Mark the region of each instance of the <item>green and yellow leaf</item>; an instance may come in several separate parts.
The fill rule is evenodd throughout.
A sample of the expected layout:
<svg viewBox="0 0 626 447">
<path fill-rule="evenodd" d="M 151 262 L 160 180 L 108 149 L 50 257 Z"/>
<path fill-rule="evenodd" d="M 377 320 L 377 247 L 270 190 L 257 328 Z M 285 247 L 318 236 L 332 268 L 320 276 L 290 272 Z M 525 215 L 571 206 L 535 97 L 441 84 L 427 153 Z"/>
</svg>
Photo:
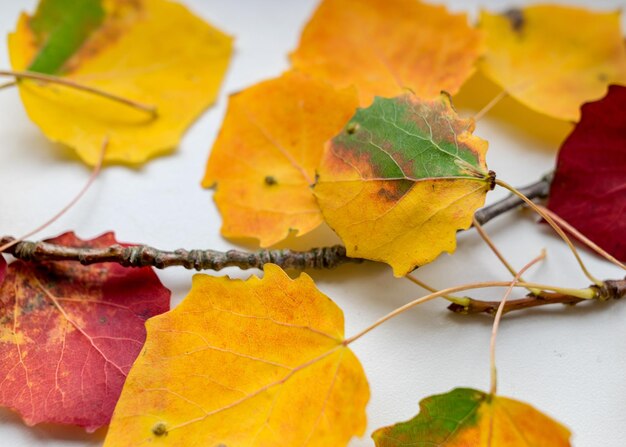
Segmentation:
<svg viewBox="0 0 626 447">
<path fill-rule="evenodd" d="M 207 106 L 214 102 L 229 61 L 232 49 L 232 39 L 194 15 L 183 6 L 168 0 L 90 0 L 78 2 L 66 0 L 43 0 L 32 18 L 25 14 L 20 17 L 16 31 L 9 36 L 9 48 L 12 67 L 18 71 L 28 70 L 55 76 L 137 102 L 155 106 L 157 116 L 100 96 L 57 84 L 23 79 L 19 83 L 20 96 L 29 116 L 49 139 L 70 146 L 85 163 L 93 165 L 97 162 L 105 139 L 109 141 L 105 156 L 105 161 L 132 164 L 142 163 L 152 157 L 170 152 L 177 146 L 184 131 Z"/>
<path fill-rule="evenodd" d="M 497 396 L 492 397 L 485 393 L 474 389 L 458 388 L 448 393 L 429 397 L 420 402 L 420 413 L 410 420 L 377 430 L 372 435 L 377 447 L 529 447 L 570 447 L 570 433 L 567 428 L 525 403 L 508 398 Z"/>
<path fill-rule="evenodd" d="M 432 101 L 420 100 L 410 95 L 390 99 L 376 98 L 372 106 L 358 111 L 342 132 L 327 144 L 314 190 L 326 222 L 338 233 L 345 245 L 349 256 L 385 262 L 392 266 L 396 276 L 403 276 L 417 266 L 432 262 L 442 251 L 453 252 L 456 246 L 456 231 L 469 228 L 475 210 L 484 204 L 485 195 L 493 183 L 492 175 L 488 172 L 485 157 L 488 143 L 472 134 L 474 121 L 460 119 L 452 108 L 448 96 L 444 94 Z"/>
</svg>

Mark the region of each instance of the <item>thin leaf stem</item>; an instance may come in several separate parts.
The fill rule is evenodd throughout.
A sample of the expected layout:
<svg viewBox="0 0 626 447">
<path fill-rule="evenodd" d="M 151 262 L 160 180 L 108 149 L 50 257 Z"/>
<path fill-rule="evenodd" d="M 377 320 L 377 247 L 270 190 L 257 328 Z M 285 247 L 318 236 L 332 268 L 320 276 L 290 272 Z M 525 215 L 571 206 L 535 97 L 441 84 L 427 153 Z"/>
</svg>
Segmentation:
<svg viewBox="0 0 626 447">
<path fill-rule="evenodd" d="M 473 225 L 482 239 L 488 246 L 513 277 L 517 277 L 518 273 L 514 268 L 507 260 L 497 247 L 493 241 L 484 229 L 482 225 L 478 221 L 474 215 L 473 220 Z M 542 292 L 541 291 L 533 288 L 530 292 L 536 295 Z M 525 281 L 521 276 L 518 280 Z"/>
<path fill-rule="evenodd" d="M 494 107 L 503 99 L 509 94 L 506 90 L 502 90 L 489 102 L 480 110 L 472 117 L 475 123 L 480 120 Z"/>
<path fill-rule="evenodd" d="M 7 83 L 0 84 L 0 90 L 3 90 L 8 88 L 13 87 L 17 85 L 17 82 L 15 81 L 11 81 L 9 82 L 5 82 Z"/>
<path fill-rule="evenodd" d="M 476 211 L 474 215 L 480 224 L 484 225 L 496 217 L 504 214 L 509 211 L 520 207 L 525 202 L 514 194 L 509 194 L 509 196 L 495 202 Z M 517 188 L 518 191 L 531 200 L 544 199 L 548 197 L 549 192 L 554 173 L 550 172 L 537 181 L 527 185 Z"/>
<path fill-rule="evenodd" d="M 568 246 L 574 255 L 586 277 L 592 282 L 598 286 L 600 286 L 604 283 L 598 279 L 589 272 L 581 258 L 576 248 L 572 242 L 562 229 L 558 226 L 554 220 L 533 202 L 521 193 L 515 188 L 502 180 L 496 179 L 496 184 L 510 191 L 521 199 L 547 222 Z"/>
<path fill-rule="evenodd" d="M 473 225 L 479 234 L 482 239 L 488 246 L 494 254 L 511 274 L 514 278 L 518 273 L 506 259 L 495 245 L 493 241 L 486 232 L 481 224 L 479 223 L 475 217 L 473 217 Z M 523 281 L 522 277 L 519 279 Z"/>
<path fill-rule="evenodd" d="M 408 303 L 398 308 L 379 319 L 355 335 L 344 340 L 343 344 L 348 345 L 359 339 L 374 329 L 391 319 L 409 310 L 418 305 L 449 294 L 461 291 L 484 288 L 505 287 L 510 286 L 511 281 L 487 281 L 461 285 L 448 288 L 423 296 Z M 543 284 L 523 282 L 517 282 L 513 287 L 534 288 L 562 293 L 583 299 L 595 299 L 597 296 L 597 289 L 590 288 L 584 289 L 574 289 L 562 288 Z"/>
<path fill-rule="evenodd" d="M 98 161 L 93 169 L 91 174 L 84 186 L 74 198 L 58 212 L 48 220 L 39 226 L 25 234 L 0 246 L 0 254 L 24 240 L 43 230 L 56 221 L 74 206 L 84 195 L 87 192 L 98 176 L 101 170 L 108 143 L 108 138 L 105 138 L 102 145 Z"/>
<path fill-rule="evenodd" d="M 153 105 L 146 104 L 123 97 L 103 90 L 76 82 L 65 78 L 33 72 L 23 71 L 0 70 L 0 76 L 14 77 L 16 79 L 27 79 L 56 84 L 102 97 L 125 105 L 147 113 L 154 118 L 158 113 L 157 108 Z"/>
<path fill-rule="evenodd" d="M 410 273 L 404 277 L 418 286 L 432 293 L 438 292 L 438 290 L 424 282 L 419 279 Z M 441 298 L 443 298 L 453 303 L 460 305 L 468 305 L 468 298 L 460 297 L 452 295 L 446 295 Z"/>
<path fill-rule="evenodd" d="M 492 397 L 496 395 L 497 389 L 497 380 L 496 357 L 495 351 L 496 341 L 498 331 L 500 322 L 503 315 L 503 311 L 507 300 L 515 286 L 521 279 L 521 275 L 527 271 L 532 266 L 545 258 L 546 254 L 545 250 L 542 250 L 541 254 L 528 263 L 518 272 L 514 276 L 514 278 L 504 294 L 495 316 L 493 325 L 490 343 L 490 394 Z"/>
<path fill-rule="evenodd" d="M 544 206 L 537 205 L 542 211 L 550 216 L 557 224 L 575 237 L 581 242 L 589 248 L 615 265 L 626 271 L 626 265 L 621 262 L 596 244 L 580 232 L 560 216 Z"/>
</svg>

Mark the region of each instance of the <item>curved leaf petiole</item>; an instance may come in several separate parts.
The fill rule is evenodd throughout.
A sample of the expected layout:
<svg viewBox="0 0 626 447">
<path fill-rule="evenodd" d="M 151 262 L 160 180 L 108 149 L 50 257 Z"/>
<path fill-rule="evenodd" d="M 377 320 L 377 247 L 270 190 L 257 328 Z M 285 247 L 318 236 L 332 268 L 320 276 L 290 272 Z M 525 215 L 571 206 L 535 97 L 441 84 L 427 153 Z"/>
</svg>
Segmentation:
<svg viewBox="0 0 626 447">
<path fill-rule="evenodd" d="M 521 199 L 532 209 L 543 218 L 554 230 L 568 246 L 574 255 L 583 272 L 588 279 L 595 284 L 600 287 L 602 286 L 603 282 L 590 273 L 581 258 L 576 248 L 570 239 L 560 227 L 552 218 L 533 202 L 523 194 L 518 191 L 517 189 L 505 182 L 497 178 L 494 183 L 506 189 Z"/>
<path fill-rule="evenodd" d="M 343 344 L 348 345 L 362 337 L 374 329 L 391 319 L 420 304 L 457 292 L 468 290 L 484 288 L 505 287 L 510 287 L 512 281 L 487 281 L 461 285 L 448 288 L 423 296 L 408 303 L 398 308 L 379 319 L 355 335 L 344 340 Z M 513 287 L 533 288 L 561 293 L 582 299 L 588 300 L 597 299 L 599 290 L 596 286 L 583 289 L 576 289 L 564 288 L 543 284 L 528 282 L 517 282 Z M 470 301 L 468 297 L 467 301 L 468 305 Z"/>
<path fill-rule="evenodd" d="M 158 115 L 157 106 L 142 103 L 93 87 L 89 86 L 61 77 L 26 71 L 20 71 L 0 70 L 0 76 L 12 77 L 18 80 L 27 79 L 56 84 L 102 97 L 122 104 L 147 113 L 154 118 Z M 16 84 L 16 82 L 10 82 L 0 87 L 7 87 Z"/>
</svg>

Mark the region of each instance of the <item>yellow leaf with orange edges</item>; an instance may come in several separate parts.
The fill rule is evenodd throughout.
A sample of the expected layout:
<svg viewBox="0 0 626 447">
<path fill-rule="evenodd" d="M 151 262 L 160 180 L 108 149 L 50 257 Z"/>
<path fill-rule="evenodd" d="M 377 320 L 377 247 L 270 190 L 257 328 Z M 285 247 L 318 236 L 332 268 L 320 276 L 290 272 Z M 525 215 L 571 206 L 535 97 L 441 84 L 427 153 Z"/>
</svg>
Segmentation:
<svg viewBox="0 0 626 447">
<path fill-rule="evenodd" d="M 420 97 L 434 98 L 443 90 L 455 94 L 465 80 L 474 72 L 476 59 L 482 54 L 483 44 L 480 32 L 470 27 L 465 14 L 450 14 L 444 6 L 426 4 L 416 0 L 362 0 L 358 1 L 324 0 L 304 29 L 299 46 L 290 56 L 294 68 L 328 81 L 339 87 L 355 85 L 359 92 L 360 104 L 367 107 L 375 96 L 396 96 L 409 90 Z"/>
<path fill-rule="evenodd" d="M 480 65 L 481 70 L 490 78 L 501 86 L 512 96 L 533 110 L 564 120 L 578 121 L 580 117 L 580 107 L 583 103 L 599 99 L 605 95 L 609 84 L 626 84 L 626 51 L 620 26 L 620 12 L 593 12 L 584 9 L 562 6 L 536 5 L 499 14 L 481 12 L 480 27 L 486 33 L 487 51 Z"/>
<path fill-rule="evenodd" d="M 445 394 L 430 396 L 420 402 L 420 413 L 410 420 L 377 430 L 372 435 L 377 447 L 420 447 L 424 446 L 443 447 L 570 447 L 570 433 L 567 428 L 525 403 L 505 397 L 491 396 L 478 390 L 463 388 L 457 388 Z"/>
<path fill-rule="evenodd" d="M 152 157 L 170 152 L 177 146 L 183 133 L 206 107 L 214 102 L 232 52 L 232 39 L 194 15 L 182 5 L 166 0 L 84 0 L 80 3 L 64 0 L 43 0 L 33 18 L 25 14 L 20 17 L 16 31 L 9 36 L 9 48 L 12 68 L 19 71 L 30 70 L 55 76 L 131 100 L 156 107 L 157 116 L 100 96 L 53 83 L 25 80 L 19 82 L 20 95 L 28 114 L 50 140 L 70 146 L 86 164 L 93 165 L 98 161 L 104 139 L 108 138 L 105 161 L 138 165 Z"/>
<path fill-rule="evenodd" d="M 369 387 L 360 363 L 351 350 L 344 345 L 344 321 L 342 311 L 327 297 L 317 290 L 311 278 L 304 273 L 293 281 L 277 265 L 265 265 L 265 278 L 252 277 L 245 281 L 202 275 L 194 276 L 192 290 L 182 303 L 173 310 L 147 321 L 147 338 L 145 347 L 130 371 L 113 417 L 104 447 L 159 445 L 190 447 L 223 446 L 287 446 L 336 447 L 345 446 L 352 437 L 363 433 L 366 425 L 365 406 L 369 398 Z"/>
<path fill-rule="evenodd" d="M 212 149 L 203 182 L 204 187 L 217 186 L 215 198 L 223 218 L 222 235 L 232 238 L 257 238 L 263 247 L 272 245 L 286 238 L 291 231 L 302 235 L 316 228 L 323 220 L 311 188 L 315 178 L 315 170 L 321 158 L 325 141 L 337 134 L 353 114 L 358 104 L 354 89 L 337 90 L 325 83 L 294 72 L 288 72 L 279 78 L 260 83 L 232 96 L 220 133 Z"/>
<path fill-rule="evenodd" d="M 385 262 L 392 266 L 396 276 L 404 276 L 416 267 L 432 261 L 443 251 L 454 252 L 456 245 L 456 232 L 470 227 L 475 210 L 483 205 L 487 191 L 493 186 L 494 174 L 488 171 L 485 158 L 488 143 L 473 135 L 474 121 L 461 119 L 452 108 L 447 94 L 431 101 L 417 99 L 410 94 L 394 98 L 377 98 L 369 108 L 359 110 L 341 133 L 327 143 L 314 191 L 325 219 L 345 244 L 348 256 Z"/>
</svg>

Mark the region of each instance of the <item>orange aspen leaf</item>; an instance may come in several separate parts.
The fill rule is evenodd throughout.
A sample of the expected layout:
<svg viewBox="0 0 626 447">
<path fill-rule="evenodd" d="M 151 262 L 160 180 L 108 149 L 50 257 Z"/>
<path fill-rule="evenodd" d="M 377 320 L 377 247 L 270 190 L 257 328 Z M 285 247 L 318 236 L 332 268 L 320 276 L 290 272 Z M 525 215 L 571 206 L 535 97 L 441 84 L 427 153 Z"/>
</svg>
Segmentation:
<svg viewBox="0 0 626 447">
<path fill-rule="evenodd" d="M 323 220 L 311 188 L 315 180 L 315 170 L 321 159 L 325 142 L 338 133 L 353 114 L 358 104 L 354 89 L 337 90 L 325 83 L 295 72 L 287 72 L 278 78 L 262 82 L 232 96 L 220 133 L 211 151 L 203 181 L 205 187 L 216 186 L 215 200 L 223 217 L 222 235 L 231 238 L 256 238 L 264 248 L 285 239 L 291 231 L 302 235 L 316 228 Z"/>
<path fill-rule="evenodd" d="M 483 53 L 482 33 L 468 26 L 466 14 L 451 14 L 444 6 L 432 5 L 415 0 L 363 0 L 357 1 L 323 0 L 303 31 L 298 48 L 290 55 L 294 68 L 328 81 L 338 87 L 357 86 L 361 106 L 369 106 L 375 96 L 396 96 L 409 90 L 422 98 L 435 98 L 442 90 L 455 94 L 468 77 L 474 72 L 476 59 Z"/>
</svg>

